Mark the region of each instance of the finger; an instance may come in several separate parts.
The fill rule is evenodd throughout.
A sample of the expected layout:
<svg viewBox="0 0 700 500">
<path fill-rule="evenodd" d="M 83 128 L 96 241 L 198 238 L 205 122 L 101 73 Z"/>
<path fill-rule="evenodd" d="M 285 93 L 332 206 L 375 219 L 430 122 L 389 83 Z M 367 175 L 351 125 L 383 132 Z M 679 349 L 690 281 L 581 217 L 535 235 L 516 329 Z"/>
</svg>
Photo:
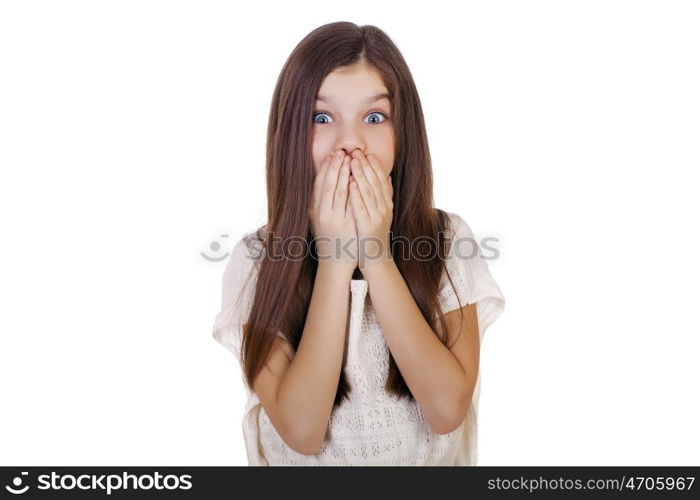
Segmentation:
<svg viewBox="0 0 700 500">
<path fill-rule="evenodd" d="M 350 183 L 350 201 L 352 208 L 353 214 L 356 221 L 359 220 L 365 221 L 369 219 L 369 213 L 361 195 L 356 178 Z"/>
<path fill-rule="evenodd" d="M 350 181 L 348 185 L 348 195 L 345 208 L 345 216 L 351 220 L 355 220 L 354 214 L 353 211 L 353 207 L 351 197 L 352 199 L 352 191 L 350 187 L 350 185 L 352 181 Z"/>
<path fill-rule="evenodd" d="M 362 166 L 362 170 L 368 182 L 368 184 L 371 188 L 378 207 L 381 205 L 383 206 L 387 204 L 385 197 L 384 191 L 381 185 L 380 175 L 376 171 L 374 165 L 370 164 L 366 156 L 361 151 L 357 150 L 355 154 L 357 158 Z"/>
<path fill-rule="evenodd" d="M 336 188 L 333 209 L 340 210 L 344 213 L 346 207 L 348 195 L 348 185 L 350 173 L 349 164 L 349 156 L 344 155 L 340 169 L 339 179 Z"/>
<path fill-rule="evenodd" d="M 327 155 L 324 159 L 320 167 L 318 172 L 315 177 L 313 184 L 312 193 L 312 202 L 314 207 L 317 208 L 319 207 L 321 198 L 323 182 L 325 178 L 328 166 L 332 157 L 331 155 Z"/>
<path fill-rule="evenodd" d="M 368 213 L 376 213 L 376 201 L 372 191 L 372 189 L 367 180 L 364 173 L 363 168 L 359 160 L 356 158 L 351 161 L 351 169 L 357 185 L 359 189 L 359 193 Z"/>
<path fill-rule="evenodd" d="M 351 185 L 355 182 L 352 174 L 351 171 L 349 175 L 348 186 L 348 197 L 346 201 L 346 215 L 350 209 L 351 211 L 351 199 L 350 201 L 351 193 Z M 348 167 L 350 170 L 349 164 L 348 162 Z"/>
<path fill-rule="evenodd" d="M 339 168 L 343 158 L 343 151 L 335 152 L 327 171 L 326 176 L 323 182 L 320 206 L 319 208 L 321 212 L 333 210 L 333 199 L 335 195 L 338 179 Z"/>
<path fill-rule="evenodd" d="M 385 175 L 377 159 L 374 155 L 368 155 L 364 157 L 371 166 L 379 181 L 379 185 L 381 186 L 381 190 L 385 200 L 387 203 L 391 201 L 393 204 L 393 196 L 391 183 L 391 179 L 390 175 Z"/>
</svg>

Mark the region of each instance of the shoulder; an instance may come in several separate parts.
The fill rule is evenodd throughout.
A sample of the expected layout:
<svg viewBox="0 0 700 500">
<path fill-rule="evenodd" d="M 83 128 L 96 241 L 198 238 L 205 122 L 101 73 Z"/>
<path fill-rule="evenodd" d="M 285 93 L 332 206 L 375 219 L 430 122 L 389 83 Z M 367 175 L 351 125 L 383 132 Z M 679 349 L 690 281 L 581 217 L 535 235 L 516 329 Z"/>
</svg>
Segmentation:
<svg viewBox="0 0 700 500">
<path fill-rule="evenodd" d="M 462 215 L 455 212 L 443 211 L 447 218 L 445 236 L 448 241 L 448 248 L 445 257 L 445 272 L 442 277 L 440 288 L 444 291 L 448 285 L 448 281 L 447 274 L 452 278 L 458 277 L 466 278 L 474 274 L 474 267 L 482 264 L 481 259 L 481 251 L 477 240 L 470 226 Z"/>
<path fill-rule="evenodd" d="M 446 235 L 453 242 L 458 239 L 458 244 L 462 244 L 465 239 L 470 240 L 475 240 L 474 234 L 471 228 L 464 218 L 458 213 L 441 210 L 447 216 Z"/>
<path fill-rule="evenodd" d="M 464 217 L 456 213 L 448 212 L 453 233 L 450 237 L 450 248 L 446 262 L 446 267 L 453 284 L 443 277 L 440 295 L 444 313 L 461 307 L 465 304 L 476 304 L 481 339 L 486 330 L 500 315 L 504 309 L 505 299 L 489 268 L 487 261 L 482 254 L 481 246 L 470 226 Z"/>
<path fill-rule="evenodd" d="M 254 231 L 245 233 L 236 243 L 233 248 L 229 260 L 229 266 L 240 268 L 248 268 L 255 267 L 255 264 L 260 261 L 264 247 L 264 227 Z"/>
<path fill-rule="evenodd" d="M 259 267 L 264 245 L 260 236 L 260 230 L 246 233 L 238 240 L 231 251 L 223 276 L 223 284 L 225 293 L 231 298 L 240 295 L 241 291 L 251 282 L 254 275 Z"/>
</svg>

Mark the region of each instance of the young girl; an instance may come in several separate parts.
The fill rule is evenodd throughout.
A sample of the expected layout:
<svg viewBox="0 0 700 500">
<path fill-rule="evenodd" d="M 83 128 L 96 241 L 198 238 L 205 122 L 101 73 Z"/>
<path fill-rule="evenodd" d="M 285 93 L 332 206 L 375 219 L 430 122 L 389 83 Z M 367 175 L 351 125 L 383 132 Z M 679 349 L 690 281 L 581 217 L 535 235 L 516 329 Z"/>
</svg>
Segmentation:
<svg viewBox="0 0 700 500">
<path fill-rule="evenodd" d="M 479 350 L 485 331 L 504 311 L 505 301 L 480 252 L 472 231 L 461 216 L 433 208 L 431 162 L 420 101 L 409 68 L 392 40 L 377 27 L 340 22 L 317 27 L 298 44 L 284 65 L 275 88 L 269 118 L 266 166 L 268 203 L 268 224 L 238 240 L 223 275 L 222 303 L 212 335 L 238 357 L 248 395 L 242 420 L 249 465 L 476 465 L 477 455 L 477 417 L 479 394 Z"/>
</svg>

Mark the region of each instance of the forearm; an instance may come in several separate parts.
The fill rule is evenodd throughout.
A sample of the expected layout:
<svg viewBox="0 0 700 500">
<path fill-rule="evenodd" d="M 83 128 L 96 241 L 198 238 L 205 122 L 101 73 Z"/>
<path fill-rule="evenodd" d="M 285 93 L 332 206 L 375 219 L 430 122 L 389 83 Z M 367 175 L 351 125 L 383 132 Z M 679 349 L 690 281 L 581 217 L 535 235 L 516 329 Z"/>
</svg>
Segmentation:
<svg viewBox="0 0 700 500">
<path fill-rule="evenodd" d="M 362 271 L 368 281 L 371 301 L 390 351 L 405 381 L 431 426 L 438 431 L 452 428 L 456 416 L 464 413 L 465 404 L 470 399 L 473 387 L 469 382 L 472 374 L 466 374 L 458 360 L 441 341 L 425 320 L 410 291 L 394 262 L 391 260 Z"/>
<path fill-rule="evenodd" d="M 321 262 L 318 269 L 301 340 L 293 359 L 283 377 L 277 397 L 290 425 L 297 429 L 296 436 L 302 435 L 304 441 L 321 444 L 325 434 L 337 392 L 343 357 L 349 305 L 349 284 L 351 275 L 328 264 Z"/>
</svg>

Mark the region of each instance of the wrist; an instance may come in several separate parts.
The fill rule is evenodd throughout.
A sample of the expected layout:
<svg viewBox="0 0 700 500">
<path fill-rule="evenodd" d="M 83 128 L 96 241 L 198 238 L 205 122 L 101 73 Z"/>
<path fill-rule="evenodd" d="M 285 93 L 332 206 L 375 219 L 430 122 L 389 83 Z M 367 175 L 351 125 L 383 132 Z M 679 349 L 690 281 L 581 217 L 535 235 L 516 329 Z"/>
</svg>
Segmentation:
<svg viewBox="0 0 700 500">
<path fill-rule="evenodd" d="M 328 261 L 319 261 L 317 272 L 317 274 L 322 274 L 332 279 L 345 281 L 349 282 L 354 272 L 355 267 L 338 261 L 326 260 Z"/>
<path fill-rule="evenodd" d="M 385 274 L 393 269 L 397 269 L 393 258 L 390 256 L 384 256 L 380 258 L 369 260 L 360 269 L 364 277 L 369 281 L 378 275 Z"/>
</svg>

